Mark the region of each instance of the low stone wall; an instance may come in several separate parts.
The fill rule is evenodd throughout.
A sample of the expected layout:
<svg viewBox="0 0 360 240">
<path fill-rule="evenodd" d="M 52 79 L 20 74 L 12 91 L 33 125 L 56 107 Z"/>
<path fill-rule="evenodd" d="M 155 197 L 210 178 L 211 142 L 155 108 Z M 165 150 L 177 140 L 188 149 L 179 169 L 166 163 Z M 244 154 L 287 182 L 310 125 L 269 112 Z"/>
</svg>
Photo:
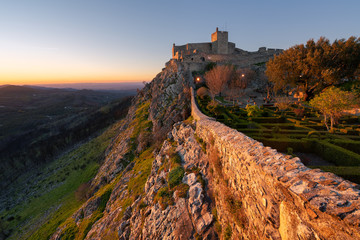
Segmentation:
<svg viewBox="0 0 360 240">
<path fill-rule="evenodd" d="M 247 220 L 246 229 L 242 228 L 236 229 L 247 239 L 360 239 L 360 192 L 357 185 L 341 178 L 333 174 L 316 169 L 310 169 L 303 165 L 299 158 L 295 158 L 279 153 L 275 150 L 268 147 L 264 147 L 262 143 L 256 141 L 239 132 L 211 119 L 200 112 L 194 98 L 194 92 L 192 89 L 192 115 L 196 122 L 196 134 L 208 144 L 212 144 L 217 148 L 224 173 L 228 179 L 228 184 L 237 196 L 241 196 L 241 200 Z"/>
</svg>

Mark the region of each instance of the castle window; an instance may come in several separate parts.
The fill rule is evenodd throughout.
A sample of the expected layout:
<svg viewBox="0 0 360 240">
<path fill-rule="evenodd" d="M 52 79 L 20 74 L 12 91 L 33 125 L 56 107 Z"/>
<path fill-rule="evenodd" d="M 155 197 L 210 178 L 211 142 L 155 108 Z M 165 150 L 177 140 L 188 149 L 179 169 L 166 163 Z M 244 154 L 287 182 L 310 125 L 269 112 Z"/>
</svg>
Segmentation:
<svg viewBox="0 0 360 240">
<path fill-rule="evenodd" d="M 205 61 L 205 58 L 203 57 L 199 58 L 202 60 L 200 61 Z"/>
</svg>

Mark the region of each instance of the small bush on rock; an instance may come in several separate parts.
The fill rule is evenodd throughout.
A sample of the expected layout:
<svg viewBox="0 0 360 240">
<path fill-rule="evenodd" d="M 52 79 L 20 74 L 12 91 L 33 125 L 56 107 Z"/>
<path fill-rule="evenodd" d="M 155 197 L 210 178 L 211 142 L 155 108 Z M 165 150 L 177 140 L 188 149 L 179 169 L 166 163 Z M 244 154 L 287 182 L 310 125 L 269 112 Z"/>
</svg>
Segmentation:
<svg viewBox="0 0 360 240">
<path fill-rule="evenodd" d="M 180 184 L 184 175 L 184 171 L 183 167 L 179 166 L 170 171 L 168 179 L 169 187 L 172 188 Z"/>
<path fill-rule="evenodd" d="M 185 198 L 187 197 L 188 189 L 189 191 L 189 186 L 186 184 L 182 183 L 175 188 L 175 189 L 177 192 L 177 196 L 180 198 Z"/>
</svg>

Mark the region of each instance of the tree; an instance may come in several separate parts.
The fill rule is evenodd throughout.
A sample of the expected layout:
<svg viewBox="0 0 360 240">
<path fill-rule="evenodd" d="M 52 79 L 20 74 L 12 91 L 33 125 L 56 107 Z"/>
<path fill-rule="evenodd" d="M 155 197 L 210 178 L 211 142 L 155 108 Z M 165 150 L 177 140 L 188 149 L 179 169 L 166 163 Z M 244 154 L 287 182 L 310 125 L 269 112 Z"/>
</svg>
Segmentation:
<svg viewBox="0 0 360 240">
<path fill-rule="evenodd" d="M 255 117 L 260 115 L 261 113 L 261 111 L 257 105 L 246 105 L 246 108 L 245 108 L 247 112 L 248 117 Z"/>
<path fill-rule="evenodd" d="M 244 91 L 247 87 L 249 83 L 254 77 L 255 74 L 253 70 L 246 68 L 244 69 L 239 69 L 235 71 L 235 69 L 231 79 L 229 79 L 229 80 L 225 86 L 225 89 L 226 95 L 230 97 L 234 105 L 234 99 L 243 96 L 245 92 Z"/>
<path fill-rule="evenodd" d="M 211 96 L 214 100 L 215 95 L 221 93 L 225 86 L 227 82 L 234 77 L 235 71 L 234 67 L 230 65 L 223 65 L 221 66 L 219 65 L 214 66 L 211 70 L 206 72 L 204 76 L 207 85 L 211 94 Z"/>
<path fill-rule="evenodd" d="M 293 102 L 293 101 L 290 97 L 286 96 L 280 96 L 275 98 L 275 106 L 279 108 L 278 109 L 282 112 L 289 108 Z"/>
<path fill-rule="evenodd" d="M 329 86 L 340 84 L 346 81 L 353 81 L 357 80 L 357 70 L 360 65 L 360 38 L 351 37 L 347 40 L 342 39 L 334 41 L 331 45 L 328 39 L 322 37 L 316 42 L 311 39 L 304 45 L 302 44 L 294 46 L 284 51 L 279 55 L 275 57 L 267 63 L 267 67 L 266 74 L 270 80 L 274 85 L 275 90 L 282 90 L 286 92 L 288 88 L 298 87 L 304 94 L 304 100 L 306 101 L 312 98 L 313 96 Z"/>
<path fill-rule="evenodd" d="M 231 89 L 235 88 L 240 89 L 246 89 L 250 81 L 254 79 L 255 73 L 254 71 L 248 68 L 243 68 L 245 69 L 240 69 L 236 70 L 233 74 L 233 76 L 228 82 L 228 87 Z"/>
<path fill-rule="evenodd" d="M 312 106 L 316 108 L 323 114 L 324 118 L 325 125 L 327 129 L 332 130 L 334 125 L 341 116 L 344 115 L 344 111 L 352 109 L 358 105 L 358 101 L 355 95 L 351 92 L 344 91 L 338 88 L 334 87 L 329 87 L 317 96 L 312 99 L 309 103 Z M 331 124 L 330 129 L 327 122 L 329 117 Z"/>
</svg>

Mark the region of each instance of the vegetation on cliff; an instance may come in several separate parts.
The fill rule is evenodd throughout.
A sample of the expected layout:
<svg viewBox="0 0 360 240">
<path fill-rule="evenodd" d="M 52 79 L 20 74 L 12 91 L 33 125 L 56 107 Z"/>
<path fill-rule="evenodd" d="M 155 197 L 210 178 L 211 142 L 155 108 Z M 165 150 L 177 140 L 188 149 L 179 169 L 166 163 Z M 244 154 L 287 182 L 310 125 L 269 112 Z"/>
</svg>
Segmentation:
<svg viewBox="0 0 360 240">
<path fill-rule="evenodd" d="M 87 192 L 83 193 L 85 198 L 76 196 L 76 192 L 82 184 L 87 184 L 95 175 L 104 158 L 104 152 L 105 152 L 122 123 L 121 122 L 113 125 L 100 135 L 86 143 L 80 145 L 49 164 L 43 170 L 21 176 L 25 179 L 33 178 L 32 180 L 28 180 L 26 184 L 28 195 L 31 191 L 31 196 L 25 196 L 26 202 L 25 202 L 0 213 L 4 225 L 3 230 L 6 235 L 10 235 L 10 239 L 19 239 L 23 238 L 36 239 L 48 239 L 58 226 L 62 222 L 74 212 L 85 201 Z M 21 178 L 19 182 L 13 184 L 24 184 Z"/>
<path fill-rule="evenodd" d="M 126 223 L 132 211 L 136 209 L 146 209 L 150 203 L 145 196 L 145 185 L 150 174 L 155 155 L 161 148 L 162 140 L 167 138 L 168 133 L 174 123 L 186 116 L 189 112 L 189 100 L 186 96 L 186 78 L 176 66 L 170 65 L 149 84 L 147 84 L 143 90 L 139 91 L 130 108 L 128 116 L 122 123 L 122 127 L 106 152 L 106 157 L 101 167 L 89 186 L 85 202 L 69 211 L 65 219 L 50 219 L 57 222 L 57 229 L 50 229 L 43 225 L 38 232 L 46 231 L 55 239 L 59 238 L 66 239 L 82 239 L 86 237 L 94 237 L 100 235 L 102 239 L 118 237 L 129 234 L 128 225 L 124 225 L 124 229 L 120 231 L 107 224 L 110 212 L 115 211 L 116 215 L 114 221 Z M 172 189 L 178 189 L 182 196 L 186 195 L 186 187 L 180 184 L 184 171 L 177 159 L 177 166 L 172 166 L 172 173 L 166 181 L 171 182 Z M 100 225 L 105 226 L 101 232 L 96 230 Z M 44 236 L 33 234 L 32 237 L 36 237 L 45 238 Z"/>
</svg>

